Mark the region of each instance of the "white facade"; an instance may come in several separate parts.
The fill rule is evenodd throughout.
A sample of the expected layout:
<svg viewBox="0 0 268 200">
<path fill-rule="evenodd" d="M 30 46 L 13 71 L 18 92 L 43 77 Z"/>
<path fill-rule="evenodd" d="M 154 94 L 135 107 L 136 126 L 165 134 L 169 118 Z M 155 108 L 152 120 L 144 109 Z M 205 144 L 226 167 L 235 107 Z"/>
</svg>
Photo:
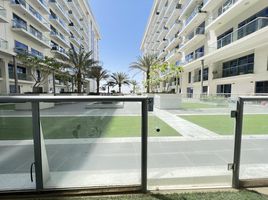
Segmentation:
<svg viewBox="0 0 268 200">
<path fill-rule="evenodd" d="M 93 55 L 94 59 L 99 60 L 99 55 L 98 42 L 100 39 L 99 29 L 87 0 L 81 0 L 77 1 L 71 0 L 0 0 L 0 88 L 0 94 L 7 94 L 11 93 L 14 86 L 14 80 L 12 71 L 13 59 L 19 51 L 23 50 L 34 56 L 47 56 L 52 57 L 58 54 L 65 56 L 72 44 L 77 51 L 81 46 L 87 51 L 93 51 Z M 18 71 L 18 81 L 20 93 L 31 92 L 34 82 L 30 75 L 31 70 L 17 61 Z M 56 80 L 56 92 L 64 91 L 67 92 L 72 87 L 70 82 L 66 85 Z M 52 76 L 49 76 L 47 81 L 41 86 L 44 92 L 52 92 Z"/>
<path fill-rule="evenodd" d="M 181 94 L 199 95 L 203 93 L 212 94 L 224 93 L 226 95 L 234 95 L 238 94 L 251 95 L 258 93 L 268 93 L 268 1 L 264 0 L 176 0 L 155 0 L 147 28 L 143 39 L 141 48 L 144 54 L 156 54 L 158 58 L 168 62 L 179 66 L 183 66 L 184 70 L 180 82 Z M 174 90 L 175 83 L 172 80 L 164 85 L 169 90 Z"/>
</svg>

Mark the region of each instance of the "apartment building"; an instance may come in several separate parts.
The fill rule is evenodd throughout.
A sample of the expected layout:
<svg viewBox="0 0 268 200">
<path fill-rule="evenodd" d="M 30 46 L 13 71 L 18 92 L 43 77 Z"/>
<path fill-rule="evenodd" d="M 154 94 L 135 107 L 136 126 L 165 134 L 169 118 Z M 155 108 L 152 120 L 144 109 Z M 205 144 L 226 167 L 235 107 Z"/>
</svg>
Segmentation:
<svg viewBox="0 0 268 200">
<path fill-rule="evenodd" d="M 53 57 L 57 55 L 65 56 L 72 44 L 77 51 L 81 47 L 88 51 L 92 50 L 94 59 L 99 60 L 99 55 L 98 42 L 100 39 L 99 29 L 87 0 L 4 0 L 0 0 L 0 94 L 7 94 L 15 92 L 14 73 L 14 66 L 17 66 L 17 72 L 19 92 L 22 93 L 32 92 L 34 83 L 35 83 L 31 75 L 32 73 L 31 69 L 23 65 L 16 59 L 16 55 L 21 52 L 27 53 L 41 58 L 45 56 Z M 44 92 L 53 92 L 53 86 L 52 75 L 50 75 L 46 83 L 41 86 Z M 57 92 L 64 91 L 70 91 L 70 82 L 64 85 L 61 81 L 56 80 L 56 88 Z"/>
<path fill-rule="evenodd" d="M 184 70 L 179 81 L 181 94 L 186 94 L 190 97 L 202 94 L 223 94 L 227 96 L 239 94 L 250 95 L 268 93 L 268 0 L 155 0 L 150 17 L 142 43 L 141 48 L 144 54 L 155 54 L 158 58 L 171 64 L 175 64 L 179 66 L 183 66 Z M 165 89 L 169 91 L 174 90 L 174 79 L 173 79 L 159 85 L 160 92 Z"/>
</svg>

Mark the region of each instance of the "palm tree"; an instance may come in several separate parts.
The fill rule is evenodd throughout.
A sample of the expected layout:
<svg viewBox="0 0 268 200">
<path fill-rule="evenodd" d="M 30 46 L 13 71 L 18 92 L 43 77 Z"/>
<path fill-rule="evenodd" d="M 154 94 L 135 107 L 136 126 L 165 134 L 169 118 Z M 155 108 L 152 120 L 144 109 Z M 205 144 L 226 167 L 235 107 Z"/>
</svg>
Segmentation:
<svg viewBox="0 0 268 200">
<path fill-rule="evenodd" d="M 100 85 L 100 81 L 105 79 L 109 78 L 109 76 L 108 71 L 99 66 L 95 66 L 97 67 L 92 67 L 89 72 L 89 77 L 94 78 L 96 79 L 97 87 L 97 94 L 99 94 Z"/>
<path fill-rule="evenodd" d="M 138 57 L 137 61 L 130 64 L 130 68 L 134 69 L 138 69 L 146 73 L 146 81 L 147 93 L 151 92 L 150 91 L 150 74 L 152 66 L 156 65 L 160 62 L 155 55 L 152 55 L 148 54 L 146 55 L 145 55 Z"/>
<path fill-rule="evenodd" d="M 107 92 L 109 95 L 110 91 L 110 87 L 114 87 L 116 85 L 114 81 L 113 80 L 109 80 L 105 83 L 106 84 L 103 86 L 108 88 Z"/>
<path fill-rule="evenodd" d="M 118 85 L 119 89 L 119 93 L 121 93 L 122 84 L 123 85 L 129 85 L 130 81 L 129 83 L 129 78 L 127 74 L 123 72 L 115 72 L 117 73 L 112 73 L 111 77 L 115 85 Z"/>
<path fill-rule="evenodd" d="M 133 87 L 132 90 L 135 95 L 136 92 L 136 88 L 138 84 L 139 83 L 135 80 L 131 80 L 130 83 Z"/>
<path fill-rule="evenodd" d="M 68 63 L 66 65 L 72 66 L 74 71 L 77 82 L 77 85 L 78 93 L 81 93 L 82 85 L 82 78 L 86 75 L 88 74 L 88 70 L 92 67 L 97 65 L 95 64 L 99 63 L 92 58 L 91 59 L 93 52 L 91 51 L 86 53 L 82 47 L 80 47 L 79 52 L 76 52 L 73 45 L 71 45 L 71 49 L 68 51 L 67 56 L 68 54 L 68 58 L 66 61 L 66 58 L 60 58 L 64 61 Z"/>
</svg>

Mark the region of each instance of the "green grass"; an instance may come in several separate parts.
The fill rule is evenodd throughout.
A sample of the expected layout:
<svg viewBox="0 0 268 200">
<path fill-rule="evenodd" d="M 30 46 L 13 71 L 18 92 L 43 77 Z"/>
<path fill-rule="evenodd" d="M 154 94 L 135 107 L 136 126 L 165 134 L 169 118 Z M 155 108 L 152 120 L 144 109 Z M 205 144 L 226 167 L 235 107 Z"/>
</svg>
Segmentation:
<svg viewBox="0 0 268 200">
<path fill-rule="evenodd" d="M 117 116 L 113 117 L 45 117 L 41 118 L 44 136 L 47 139 L 59 139 L 78 138 L 115 137 L 137 137 L 141 136 L 141 117 L 135 116 Z M 7 140 L 32 139 L 32 127 L 31 118 L 23 117 L 9 117 L 7 118 L 0 118 L 0 125 L 1 129 L 0 136 L 0 140 Z M 149 136 L 180 136 L 178 132 L 165 123 L 157 117 L 149 116 Z M 160 128 L 162 130 L 160 132 L 156 132 L 156 128 Z"/>
<path fill-rule="evenodd" d="M 187 116 L 179 116 L 182 118 L 214 132 L 223 135 L 229 135 L 234 133 L 234 125 L 235 121 L 228 115 L 191 115 Z M 243 134 L 248 135 L 268 134 L 268 115 L 246 115 L 244 116 L 243 125 Z"/>
<path fill-rule="evenodd" d="M 182 102 L 180 109 L 190 110 L 191 109 L 196 109 L 211 108 L 215 108 L 226 107 L 229 105 L 224 104 L 220 104 L 216 105 L 218 104 L 206 103 L 202 103 L 186 102 Z"/>
<path fill-rule="evenodd" d="M 14 110 L 15 108 L 15 104 L 1 104 L 0 107 L 0 111 L 3 110 Z"/>
<path fill-rule="evenodd" d="M 99 197 L 89 197 L 85 196 L 81 197 L 61 197 L 55 198 L 57 197 L 51 198 L 30 198 L 27 200 L 82 200 L 263 200 L 268 199 L 263 196 L 263 195 L 253 192 L 245 191 L 241 191 L 239 192 L 225 192 L 203 193 L 199 193 L 177 194 L 153 194 L 141 195 L 143 194 L 137 195 L 131 195 L 111 196 L 107 197 L 103 196 Z"/>
</svg>

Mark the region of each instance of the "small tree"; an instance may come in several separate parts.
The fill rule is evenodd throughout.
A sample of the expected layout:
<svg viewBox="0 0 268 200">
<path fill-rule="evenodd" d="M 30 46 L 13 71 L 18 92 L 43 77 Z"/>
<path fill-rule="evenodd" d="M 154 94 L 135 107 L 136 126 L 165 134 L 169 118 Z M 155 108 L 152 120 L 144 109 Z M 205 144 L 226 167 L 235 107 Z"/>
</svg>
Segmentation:
<svg viewBox="0 0 268 200">
<path fill-rule="evenodd" d="M 89 77 L 92 78 L 96 79 L 97 87 L 97 94 L 99 94 L 100 84 L 101 81 L 106 79 L 109 78 L 110 74 L 109 76 L 108 71 L 99 66 L 95 66 L 97 67 L 92 67 L 89 71 Z"/>
<path fill-rule="evenodd" d="M 20 54 L 17 56 L 19 61 L 23 63 L 23 64 L 31 69 L 30 72 L 31 76 L 35 82 L 35 83 L 33 86 L 33 91 L 35 91 L 35 89 L 46 83 L 48 79 L 49 74 L 53 73 L 54 70 L 58 70 L 60 69 L 62 65 L 53 58 L 47 57 L 43 58 L 43 59 L 38 57 L 32 56 L 28 54 Z"/>
<path fill-rule="evenodd" d="M 115 85 L 118 85 L 119 89 L 119 93 L 123 92 L 121 90 L 121 89 L 123 85 L 128 85 L 130 84 L 128 75 L 126 73 L 122 72 L 115 72 L 117 73 L 113 73 L 111 76 L 112 79 Z"/>
<path fill-rule="evenodd" d="M 116 85 L 114 81 L 112 80 L 107 81 L 104 86 L 105 87 L 107 87 L 107 92 L 109 95 L 110 91 L 110 87 L 112 87 L 112 88 Z"/>
</svg>

